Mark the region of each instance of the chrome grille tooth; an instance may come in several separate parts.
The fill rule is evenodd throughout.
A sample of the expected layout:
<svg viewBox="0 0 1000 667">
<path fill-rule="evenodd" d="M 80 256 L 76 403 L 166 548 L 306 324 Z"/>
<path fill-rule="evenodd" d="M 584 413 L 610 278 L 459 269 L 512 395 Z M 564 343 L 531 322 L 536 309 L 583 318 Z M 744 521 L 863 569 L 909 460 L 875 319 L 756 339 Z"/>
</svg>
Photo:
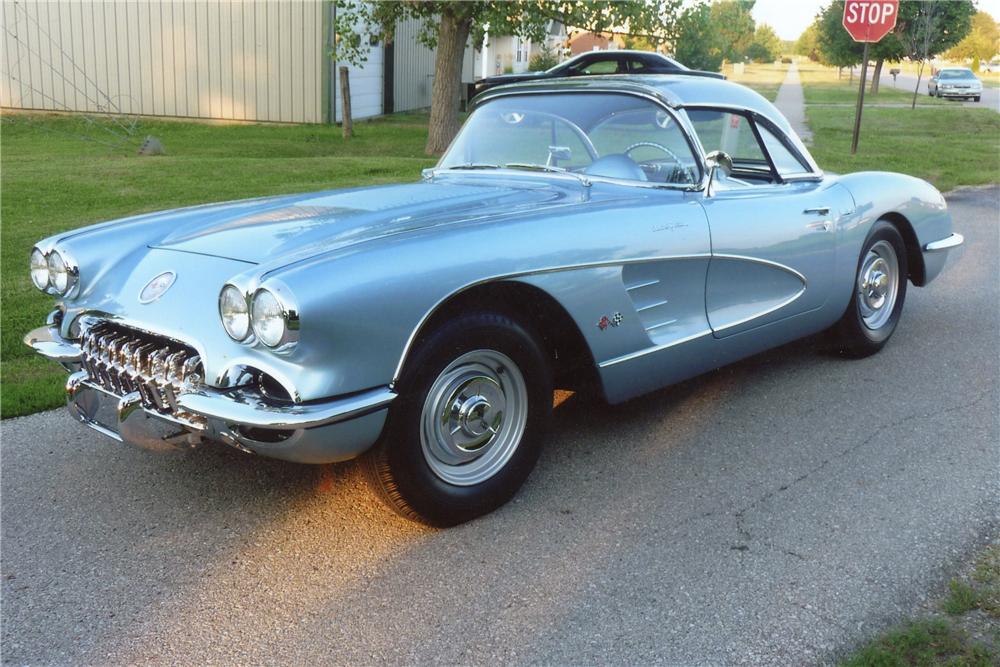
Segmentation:
<svg viewBox="0 0 1000 667">
<path fill-rule="evenodd" d="M 165 399 L 172 412 L 177 412 L 179 409 L 173 385 L 168 384 L 162 388 Z"/>
<path fill-rule="evenodd" d="M 87 328 L 82 335 L 82 365 L 93 382 L 112 394 L 121 395 L 138 392 L 145 408 L 166 413 L 179 413 L 176 397 L 187 385 L 200 383 L 203 372 L 200 358 L 194 350 L 181 343 L 107 321 L 99 321 Z"/>
<path fill-rule="evenodd" d="M 202 374 L 201 357 L 196 354 L 185 361 L 182 371 L 182 377 L 181 379 L 184 384 L 199 384 Z"/>
</svg>

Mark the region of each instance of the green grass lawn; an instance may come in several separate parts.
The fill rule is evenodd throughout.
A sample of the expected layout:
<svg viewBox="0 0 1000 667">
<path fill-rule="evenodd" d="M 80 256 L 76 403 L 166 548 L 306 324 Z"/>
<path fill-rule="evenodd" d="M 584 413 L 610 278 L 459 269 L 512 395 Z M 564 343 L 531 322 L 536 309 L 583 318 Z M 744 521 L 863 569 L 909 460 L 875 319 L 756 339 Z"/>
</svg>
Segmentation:
<svg viewBox="0 0 1000 667">
<path fill-rule="evenodd" d="M 992 110 L 960 107 L 919 107 L 915 110 L 891 108 L 869 108 L 864 111 L 858 153 L 852 157 L 850 150 L 854 109 L 850 107 L 807 106 L 807 118 L 814 135 L 812 153 L 822 168 L 837 173 L 867 170 L 895 171 L 925 178 L 943 192 L 960 185 L 974 185 L 1000 182 L 1000 115 Z"/>
<path fill-rule="evenodd" d="M 0 123 L 0 207 L 2 279 L 0 286 L 2 339 L 0 343 L 0 415 L 11 417 L 61 405 L 64 370 L 34 355 L 20 342 L 24 333 L 42 324 L 54 301 L 31 286 L 27 271 L 27 259 L 32 245 L 43 237 L 71 228 L 141 212 L 240 198 L 418 179 L 421 169 L 436 162 L 424 155 L 427 114 L 404 114 L 355 125 L 355 137 L 345 143 L 338 127 L 318 125 L 224 125 L 166 121 L 141 121 L 138 139 L 118 150 L 80 138 L 113 139 L 111 135 L 77 117 L 8 115 Z M 138 157 L 135 152 L 144 135 L 158 136 L 167 150 L 166 156 Z"/>
<path fill-rule="evenodd" d="M 860 77 L 856 76 L 852 79 L 845 73 L 839 77 L 836 69 L 827 67 L 814 63 L 805 62 L 798 65 L 799 72 L 805 98 L 806 104 L 856 104 Z M 901 85 L 896 87 L 889 81 L 883 80 L 877 95 L 866 91 L 865 102 L 866 106 L 882 104 L 910 104 L 912 100 L 912 89 L 908 90 Z M 946 104 L 946 100 L 940 100 L 924 95 L 917 95 L 917 106 Z M 873 68 L 869 68 L 867 87 L 869 91 Z M 925 74 L 924 81 L 930 75 Z"/>
<path fill-rule="evenodd" d="M 728 80 L 750 87 L 770 101 L 774 101 L 777 95 L 778 90 L 787 73 L 788 65 L 782 64 L 765 64 L 756 63 L 745 65 L 742 73 L 737 73 L 733 65 L 729 64 L 725 65 L 722 71 L 727 76 Z"/>
</svg>

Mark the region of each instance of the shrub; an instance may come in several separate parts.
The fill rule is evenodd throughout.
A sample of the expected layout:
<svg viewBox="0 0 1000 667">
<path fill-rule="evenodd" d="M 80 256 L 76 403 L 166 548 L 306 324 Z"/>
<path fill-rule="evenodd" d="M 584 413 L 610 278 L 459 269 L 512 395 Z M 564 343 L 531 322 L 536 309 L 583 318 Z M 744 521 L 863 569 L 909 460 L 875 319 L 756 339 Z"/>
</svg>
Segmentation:
<svg viewBox="0 0 1000 667">
<path fill-rule="evenodd" d="M 554 50 L 549 48 L 543 48 L 542 50 L 531 57 L 529 61 L 529 70 L 534 71 L 542 71 L 550 69 L 559 64 L 559 60 Z"/>
</svg>

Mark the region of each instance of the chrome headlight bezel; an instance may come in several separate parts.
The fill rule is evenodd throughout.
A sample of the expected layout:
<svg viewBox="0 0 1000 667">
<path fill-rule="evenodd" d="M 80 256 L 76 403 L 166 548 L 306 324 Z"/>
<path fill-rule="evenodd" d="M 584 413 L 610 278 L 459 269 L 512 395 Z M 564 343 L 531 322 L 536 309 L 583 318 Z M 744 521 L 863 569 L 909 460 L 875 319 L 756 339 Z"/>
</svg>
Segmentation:
<svg viewBox="0 0 1000 667">
<path fill-rule="evenodd" d="M 64 250 L 53 248 L 45 253 L 36 245 L 32 250 L 29 260 L 29 265 L 35 287 L 48 294 L 61 297 L 68 297 L 73 293 L 79 282 L 79 267 L 70 254 Z M 44 257 L 47 277 L 45 286 L 40 286 L 34 273 L 41 270 L 40 266 L 34 266 L 35 261 L 40 257 Z"/>
<path fill-rule="evenodd" d="M 298 343 L 300 326 L 298 306 L 287 288 L 282 285 L 271 284 L 259 287 L 254 293 L 250 303 L 250 320 L 254 335 L 263 345 L 275 351 L 286 351 Z M 276 333 L 265 328 L 265 317 L 267 322 L 280 324 L 280 331 Z M 271 314 L 266 314 L 261 311 L 266 308 Z"/>
<path fill-rule="evenodd" d="M 29 258 L 29 272 L 32 283 L 36 288 L 44 292 L 48 291 L 50 284 L 49 279 L 48 260 L 45 254 L 37 246 L 32 248 Z"/>
<path fill-rule="evenodd" d="M 218 311 L 222 325 L 228 336 L 238 342 L 246 342 L 253 334 L 253 330 L 250 311 L 250 304 L 245 292 L 231 283 L 227 283 L 219 293 L 218 302 Z M 245 324 L 239 327 L 228 323 L 226 308 L 227 303 L 237 306 L 242 305 L 242 312 L 235 315 L 238 317 L 245 317 Z"/>
</svg>

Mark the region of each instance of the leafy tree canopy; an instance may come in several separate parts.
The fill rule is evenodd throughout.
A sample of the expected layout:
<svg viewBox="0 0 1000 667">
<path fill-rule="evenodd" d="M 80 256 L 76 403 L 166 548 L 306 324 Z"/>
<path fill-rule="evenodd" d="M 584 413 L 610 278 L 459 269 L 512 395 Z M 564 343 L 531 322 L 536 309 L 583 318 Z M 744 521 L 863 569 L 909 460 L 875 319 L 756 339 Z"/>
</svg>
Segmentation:
<svg viewBox="0 0 1000 667">
<path fill-rule="evenodd" d="M 717 43 L 725 60 L 731 62 L 741 62 L 747 54 L 753 41 L 755 29 L 755 22 L 751 13 L 756 0 L 718 0 L 710 5 L 712 23 L 717 35 Z"/>
<path fill-rule="evenodd" d="M 977 58 L 981 60 L 988 60 L 1000 52 L 1000 29 L 996 20 L 987 12 L 979 11 L 971 18 L 971 30 L 963 39 L 945 53 L 946 57 L 953 60 L 962 60 L 968 58 Z"/>
<path fill-rule="evenodd" d="M 761 24 L 755 28 L 753 40 L 747 52 L 747 56 L 754 62 L 771 62 L 777 59 L 782 53 L 783 44 L 781 40 L 775 32 L 772 27 L 766 24 Z"/>
<path fill-rule="evenodd" d="M 394 26 L 401 19 L 415 19 L 421 22 L 420 42 L 436 49 L 431 114 L 426 152 L 434 155 L 443 151 L 457 132 L 462 63 L 467 43 L 480 44 L 485 34 L 498 35 L 515 35 L 535 41 L 543 40 L 552 21 L 558 21 L 567 26 L 598 32 L 616 31 L 663 41 L 672 41 L 676 35 L 676 20 L 683 0 L 517 0 L 503 1 L 471 0 L 462 2 L 398 0 L 371 2 L 360 0 L 335 0 L 336 58 L 356 64 L 364 60 L 373 39 L 391 39 Z"/>
<path fill-rule="evenodd" d="M 644 37 L 658 43 L 672 39 L 676 33 L 676 18 L 683 0 L 580 0 L 570 1 L 550 0 L 468 1 L 358 0 L 336 0 L 337 58 L 358 65 L 367 56 L 369 39 L 390 39 L 397 20 L 412 18 L 421 21 L 420 41 L 430 48 L 437 48 L 443 16 L 468 25 L 468 34 L 473 44 L 478 46 L 487 32 L 493 35 L 515 35 L 535 41 L 543 41 L 551 21 L 593 32 L 626 32 L 634 38 Z"/>
<path fill-rule="evenodd" d="M 918 38 L 917 32 L 929 30 L 929 55 L 940 53 L 962 39 L 969 31 L 975 8 L 973 0 L 903 0 L 900 5 L 896 30 L 871 47 L 869 51 L 871 59 L 897 61 L 905 57 L 922 58 L 915 45 L 923 40 Z M 854 41 L 842 26 L 844 0 L 835 0 L 818 16 L 817 23 L 820 58 L 826 64 L 841 67 L 851 66 L 860 63 L 864 45 Z M 925 20 L 928 13 L 932 13 L 936 19 L 929 22 Z"/>
<path fill-rule="evenodd" d="M 815 61 L 819 59 L 819 34 L 818 21 L 814 21 L 800 36 L 793 46 L 793 50 L 796 55 L 806 56 Z"/>
<path fill-rule="evenodd" d="M 687 8 L 681 15 L 677 24 L 677 37 L 675 42 L 674 57 L 689 68 L 711 71 L 720 71 L 723 59 L 722 51 L 719 45 L 719 38 L 714 26 L 710 6 L 703 4 L 699 4 Z"/>
</svg>

